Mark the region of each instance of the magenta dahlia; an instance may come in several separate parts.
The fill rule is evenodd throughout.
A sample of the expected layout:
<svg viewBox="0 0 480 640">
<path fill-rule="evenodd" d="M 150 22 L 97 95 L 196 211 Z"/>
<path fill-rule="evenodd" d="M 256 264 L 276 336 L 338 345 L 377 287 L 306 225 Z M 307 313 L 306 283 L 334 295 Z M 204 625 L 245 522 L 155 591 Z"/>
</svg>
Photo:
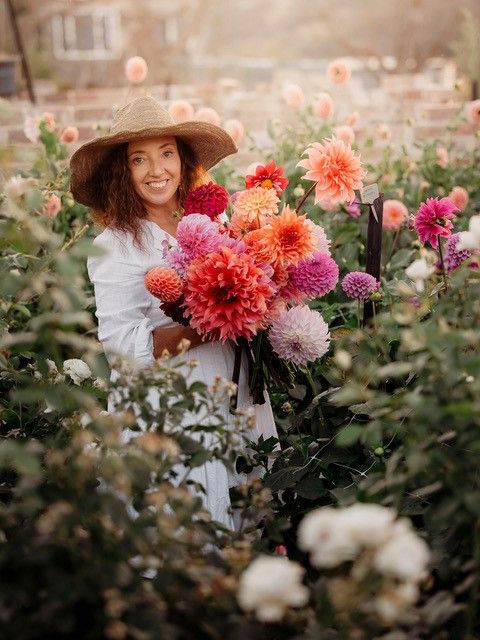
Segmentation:
<svg viewBox="0 0 480 640">
<path fill-rule="evenodd" d="M 184 215 L 187 216 L 195 213 L 207 215 L 211 220 L 216 219 L 219 215 L 225 211 L 228 205 L 228 193 L 223 187 L 211 182 L 196 188 L 187 195 L 184 202 Z"/>
<path fill-rule="evenodd" d="M 335 288 L 339 277 L 339 271 L 338 266 L 333 258 L 325 253 L 315 252 L 312 256 L 301 260 L 294 266 L 290 268 L 289 279 L 291 283 L 295 288 L 303 293 L 308 298 L 324 296 Z"/>
<path fill-rule="evenodd" d="M 281 357 L 300 365 L 304 365 L 317 359 L 326 353 L 329 347 L 330 337 L 328 326 L 319 312 L 312 310 L 307 305 L 300 305 L 280 312 L 275 318 L 268 332 L 268 337 L 274 351 Z"/>
<path fill-rule="evenodd" d="M 415 228 L 422 244 L 429 242 L 433 248 L 438 248 L 438 240 L 439 236 L 448 238 L 452 234 L 453 224 L 451 221 L 455 216 L 454 212 L 459 210 L 447 196 L 441 199 L 432 197 L 421 203 L 415 219 Z"/>
<path fill-rule="evenodd" d="M 362 272 L 349 272 L 344 278 L 342 282 L 342 289 L 348 297 L 359 300 L 365 300 L 369 298 L 371 294 L 378 290 L 380 287 L 380 283 L 372 275 Z"/>
<path fill-rule="evenodd" d="M 445 265 L 448 270 L 451 271 L 455 269 L 466 260 L 470 258 L 473 254 L 473 250 L 458 250 L 457 246 L 460 239 L 460 233 L 455 233 L 448 238 L 446 246 Z"/>
</svg>

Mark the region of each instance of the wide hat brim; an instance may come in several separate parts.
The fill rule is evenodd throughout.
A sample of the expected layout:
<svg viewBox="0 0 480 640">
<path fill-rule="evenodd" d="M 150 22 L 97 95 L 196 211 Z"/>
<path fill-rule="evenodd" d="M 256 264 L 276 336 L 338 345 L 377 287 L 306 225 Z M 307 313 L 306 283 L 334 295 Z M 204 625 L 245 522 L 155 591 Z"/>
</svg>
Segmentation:
<svg viewBox="0 0 480 640">
<path fill-rule="evenodd" d="M 120 144 L 148 137 L 165 136 L 174 136 L 186 141 L 192 149 L 200 165 L 207 171 L 225 157 L 238 151 L 234 141 L 226 131 L 218 126 L 201 121 L 190 121 L 153 126 L 151 120 L 147 127 L 142 127 L 140 121 L 133 122 L 132 130 L 125 130 L 105 135 L 84 144 L 73 154 L 70 161 L 71 173 L 71 191 L 76 201 L 93 208 L 98 207 L 98 191 L 93 182 L 93 178 L 113 148 Z"/>
</svg>

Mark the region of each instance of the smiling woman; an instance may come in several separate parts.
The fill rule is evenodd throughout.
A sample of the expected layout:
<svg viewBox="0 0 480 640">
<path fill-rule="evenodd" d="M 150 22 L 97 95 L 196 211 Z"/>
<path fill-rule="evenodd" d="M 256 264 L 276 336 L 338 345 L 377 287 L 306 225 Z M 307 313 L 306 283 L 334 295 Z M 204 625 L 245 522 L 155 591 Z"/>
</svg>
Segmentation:
<svg viewBox="0 0 480 640">
<path fill-rule="evenodd" d="M 163 313 L 156 298 L 146 290 L 145 276 L 152 268 L 165 265 L 165 248 L 176 243 L 176 231 L 187 195 L 196 187 L 208 181 L 207 171 L 221 159 L 236 151 L 236 146 L 228 134 L 218 126 L 203 122 L 175 123 L 166 110 L 151 97 L 142 97 L 131 102 L 117 113 L 109 134 L 83 145 L 71 158 L 71 188 L 76 200 L 93 208 L 95 218 L 105 228 L 95 239 L 94 244 L 104 249 L 107 255 L 88 258 L 88 273 L 94 285 L 98 324 L 98 336 L 111 363 L 118 354 L 126 356 L 137 366 L 151 366 L 166 348 L 173 354 L 180 341 L 186 338 L 190 343 L 189 356 L 198 363 L 189 379 L 212 385 L 220 377 L 231 379 L 234 366 L 234 350 L 230 343 L 204 342 L 195 330 L 177 323 Z M 189 478 L 205 487 L 204 503 L 216 521 L 233 528 L 233 521 L 229 509 L 229 487 L 245 481 L 245 477 L 228 471 L 219 460 L 213 459 L 190 471 Z M 254 406 L 248 390 L 246 362 L 239 376 L 238 395 L 238 408 L 252 408 L 256 419 L 254 428 L 249 434 L 250 439 L 276 435 L 270 403 Z M 235 427 L 226 402 L 219 409 L 229 429 Z M 147 400 L 154 408 L 158 407 L 159 397 L 156 389 L 151 389 Z M 115 400 L 112 396 L 109 400 L 109 411 L 115 412 Z M 186 425 L 193 416 L 185 416 Z"/>
</svg>

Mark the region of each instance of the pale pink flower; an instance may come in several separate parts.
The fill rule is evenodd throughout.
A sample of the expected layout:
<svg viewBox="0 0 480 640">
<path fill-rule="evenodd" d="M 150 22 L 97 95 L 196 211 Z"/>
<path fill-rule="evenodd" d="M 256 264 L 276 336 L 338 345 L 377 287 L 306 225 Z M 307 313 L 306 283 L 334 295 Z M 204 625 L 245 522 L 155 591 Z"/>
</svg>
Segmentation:
<svg viewBox="0 0 480 640">
<path fill-rule="evenodd" d="M 44 122 L 48 131 L 52 133 L 55 131 L 56 125 L 55 118 L 53 114 L 49 112 L 44 112 L 41 117 L 40 120 Z"/>
<path fill-rule="evenodd" d="M 268 333 L 268 337 L 274 351 L 281 357 L 300 365 L 305 365 L 316 360 L 327 352 L 329 347 L 330 337 L 328 326 L 318 311 L 311 310 L 307 305 L 299 305 L 279 313 L 273 322 Z"/>
<path fill-rule="evenodd" d="M 469 199 L 469 195 L 466 189 L 460 186 L 455 186 L 447 197 L 452 201 L 459 211 L 464 211 L 468 205 Z"/>
<path fill-rule="evenodd" d="M 466 109 L 466 114 L 468 122 L 476 126 L 480 126 L 480 98 L 467 104 Z"/>
<path fill-rule="evenodd" d="M 353 130 L 350 126 L 346 125 L 340 125 L 335 128 L 334 131 L 335 136 L 340 140 L 341 140 L 348 145 L 352 145 L 355 140 L 355 134 Z"/>
<path fill-rule="evenodd" d="M 360 115 L 358 111 L 355 111 L 350 114 L 346 117 L 345 124 L 349 126 L 354 127 L 358 124 L 360 119 Z"/>
<path fill-rule="evenodd" d="M 39 125 L 40 118 L 37 116 L 27 116 L 24 121 L 23 130 L 25 135 L 28 140 L 34 144 L 38 143 L 40 134 Z"/>
<path fill-rule="evenodd" d="M 60 198 L 54 193 L 49 193 L 47 196 L 42 209 L 42 214 L 46 216 L 52 218 L 57 216 L 60 211 L 62 207 Z"/>
<path fill-rule="evenodd" d="M 305 101 L 305 95 L 303 91 L 299 85 L 293 83 L 289 83 L 283 86 L 282 95 L 283 99 L 287 105 L 292 108 L 297 110 L 301 109 L 304 105 Z"/>
<path fill-rule="evenodd" d="M 308 158 L 299 162 L 297 166 L 307 169 L 304 179 L 316 181 L 315 196 L 315 203 L 327 200 L 334 204 L 338 204 L 355 199 L 354 190 L 360 188 L 366 173 L 362 166 L 360 157 L 353 152 L 351 148 L 342 141 L 334 138 L 326 139 L 321 143 L 312 143 L 307 149 Z"/>
<path fill-rule="evenodd" d="M 212 108 L 208 107 L 202 107 L 195 112 L 194 118 L 195 120 L 205 122 L 217 126 L 221 126 L 221 120 L 220 116 L 216 110 Z"/>
<path fill-rule="evenodd" d="M 321 92 L 316 95 L 313 104 L 313 111 L 315 116 L 322 119 L 326 119 L 331 118 L 334 112 L 334 103 L 332 98 L 329 94 L 325 92 Z"/>
<path fill-rule="evenodd" d="M 77 142 L 79 138 L 79 129 L 75 126 L 67 126 L 63 131 L 60 137 L 60 142 L 67 144 L 73 144 Z"/>
<path fill-rule="evenodd" d="M 233 140 L 238 147 L 245 136 L 245 130 L 242 122 L 237 119 L 230 119 L 224 122 L 223 127 Z"/>
<path fill-rule="evenodd" d="M 176 123 L 179 123 L 187 121 L 192 120 L 194 116 L 194 109 L 190 102 L 183 100 L 176 100 L 169 104 L 168 110 L 170 114 Z"/>
<path fill-rule="evenodd" d="M 383 229 L 390 231 L 397 231 L 408 218 L 408 211 L 406 206 L 400 200 L 390 199 L 384 202 L 383 213 Z"/>
<path fill-rule="evenodd" d="M 140 56 L 135 56 L 130 58 L 126 61 L 125 68 L 125 73 L 127 80 L 130 84 L 141 84 L 145 79 L 147 75 L 148 71 L 148 66 L 144 58 Z"/>
<path fill-rule="evenodd" d="M 436 150 L 436 162 L 440 167 L 445 169 L 448 165 L 449 159 L 449 155 L 447 149 L 443 147 L 437 147 Z"/>
<path fill-rule="evenodd" d="M 314 236 L 315 251 L 329 255 L 330 255 L 330 247 L 331 241 L 329 240 L 323 227 L 314 223 L 314 222 L 306 218 L 305 223 L 312 229 Z"/>
<path fill-rule="evenodd" d="M 392 133 L 390 128 L 387 123 L 382 123 L 378 125 L 377 133 L 378 137 L 382 140 L 387 142 L 391 140 L 392 136 Z"/>
<path fill-rule="evenodd" d="M 351 76 L 351 70 L 343 61 L 339 60 L 333 60 L 329 65 L 327 69 L 327 77 L 332 83 L 341 85 L 347 83 Z"/>
</svg>

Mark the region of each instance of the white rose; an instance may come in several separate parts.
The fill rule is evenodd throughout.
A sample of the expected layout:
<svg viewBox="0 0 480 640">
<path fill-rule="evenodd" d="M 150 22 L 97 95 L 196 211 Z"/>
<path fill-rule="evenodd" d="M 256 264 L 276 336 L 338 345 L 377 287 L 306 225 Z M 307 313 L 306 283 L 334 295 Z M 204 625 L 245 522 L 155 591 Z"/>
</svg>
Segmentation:
<svg viewBox="0 0 480 640">
<path fill-rule="evenodd" d="M 340 526 L 346 529 L 351 537 L 362 546 L 371 547 L 375 547 L 385 542 L 391 535 L 396 514 L 393 510 L 387 508 L 377 504 L 369 504 L 357 503 L 340 511 Z"/>
<path fill-rule="evenodd" d="M 430 277 L 435 271 L 435 267 L 428 264 L 424 258 L 421 258 L 414 261 L 405 269 L 405 273 L 415 284 L 416 290 L 421 293 L 424 289 L 424 281 Z"/>
<path fill-rule="evenodd" d="M 79 385 L 85 380 L 91 377 L 92 373 L 89 367 L 83 360 L 79 359 L 66 359 L 63 364 L 63 369 L 64 373 L 70 377 L 75 384 Z"/>
<path fill-rule="evenodd" d="M 257 619 L 263 622 L 273 622 L 281 619 L 289 606 L 298 607 L 306 604 L 309 597 L 308 589 L 301 582 L 304 570 L 301 566 L 285 557 L 279 557 L 259 556 L 241 575 L 237 597 L 240 606 L 247 611 L 255 611 Z"/>
<path fill-rule="evenodd" d="M 298 529 L 298 545 L 302 550 L 310 552 L 310 561 L 314 566 L 329 568 L 337 566 L 343 562 L 354 558 L 360 552 L 360 542 L 352 536 L 351 531 L 342 524 L 342 511 L 331 508 L 325 507 L 309 512 L 301 522 Z"/>
<path fill-rule="evenodd" d="M 394 532 L 390 540 L 389 540 L 377 550 L 373 559 L 373 565 L 379 572 L 389 576 L 392 576 L 408 582 L 418 582 L 425 576 L 426 568 L 430 558 L 430 554 L 427 544 L 405 523 L 409 522 L 400 520 L 394 527 Z"/>
</svg>

